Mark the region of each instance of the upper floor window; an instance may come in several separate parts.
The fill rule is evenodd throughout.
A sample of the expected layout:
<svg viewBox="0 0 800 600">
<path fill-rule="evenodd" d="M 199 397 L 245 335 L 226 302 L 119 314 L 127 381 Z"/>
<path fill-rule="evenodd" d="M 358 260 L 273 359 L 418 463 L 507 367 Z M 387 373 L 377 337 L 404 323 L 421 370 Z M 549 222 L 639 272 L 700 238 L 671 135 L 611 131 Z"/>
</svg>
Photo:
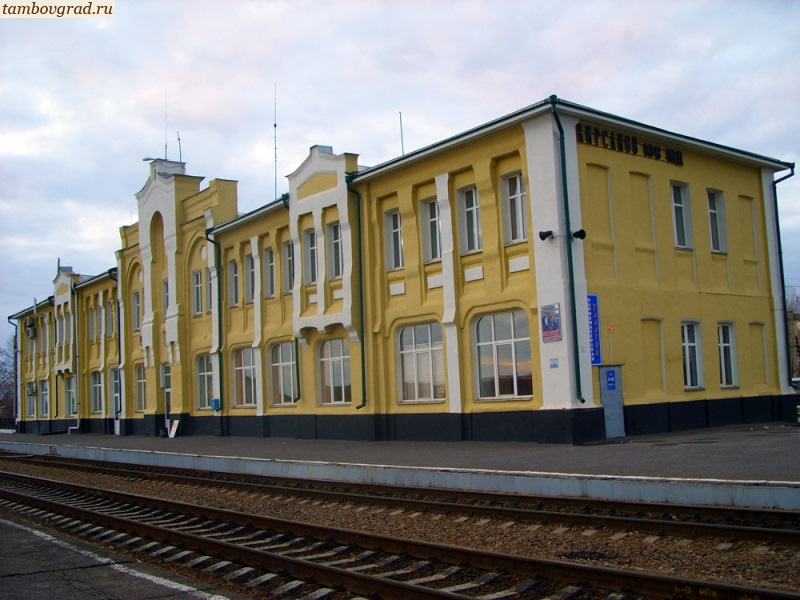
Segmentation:
<svg viewBox="0 0 800 600">
<path fill-rule="evenodd" d="M 386 245 L 387 267 L 389 271 L 401 269 L 404 267 L 404 258 L 402 228 L 402 221 L 401 216 L 398 210 L 393 210 L 385 214 Z"/>
<path fill-rule="evenodd" d="M 674 240 L 676 248 L 691 248 L 692 244 L 691 227 L 688 187 L 682 184 L 673 183 L 671 187 L 672 198 L 674 233 Z"/>
<path fill-rule="evenodd" d="M 320 347 L 320 354 L 319 359 L 322 390 L 322 404 L 342 404 L 351 402 L 350 359 L 348 342 L 344 339 L 334 339 L 323 342 Z"/>
<path fill-rule="evenodd" d="M 316 233 L 313 229 L 309 229 L 303 232 L 304 264 L 304 281 L 305 285 L 312 285 L 317 283 L 317 238 Z"/>
<path fill-rule="evenodd" d="M 201 315 L 203 311 L 203 284 L 201 270 L 197 270 L 192 272 L 192 298 L 193 314 L 196 316 Z"/>
<path fill-rule="evenodd" d="M 95 322 L 94 309 L 90 306 L 87 311 L 87 336 L 89 341 L 94 341 L 95 337 Z"/>
<path fill-rule="evenodd" d="M 296 368 L 294 352 L 294 344 L 290 342 L 284 342 L 273 345 L 270 352 L 271 396 L 271 402 L 276 405 L 285 404 L 294 404 L 297 397 L 295 388 L 296 374 Z"/>
<path fill-rule="evenodd" d="M 254 360 L 254 351 L 252 347 L 237 349 L 234 353 L 234 362 L 233 366 L 234 376 L 234 406 L 251 406 L 256 404 L 257 397 L 256 374 L 256 366 Z"/>
<path fill-rule="evenodd" d="M 504 233 L 507 245 L 527 240 L 527 220 L 526 197 L 524 183 L 521 173 L 503 177 L 501 190 L 503 207 Z"/>
<path fill-rule="evenodd" d="M 491 314 L 479 317 L 475 324 L 475 343 L 476 371 L 478 386 L 478 397 L 482 399 L 531 396 L 533 392 L 531 346 L 528 317 L 522 309 Z"/>
<path fill-rule="evenodd" d="M 106 336 L 110 338 L 113 336 L 115 328 L 114 325 L 115 320 L 114 317 L 114 301 L 108 301 L 106 305 L 105 316 L 106 314 Z"/>
<path fill-rule="evenodd" d="M 423 229 L 422 234 L 425 262 L 431 262 L 441 260 L 442 255 L 441 236 L 441 224 L 438 204 L 435 198 L 421 202 Z"/>
<path fill-rule="evenodd" d="M 273 248 L 269 247 L 264 250 L 264 262 L 263 266 L 264 270 L 264 298 L 270 298 L 275 296 L 275 265 Z"/>
<path fill-rule="evenodd" d="M 401 384 L 401 402 L 414 402 L 440 400 L 445 397 L 445 376 L 441 325 L 434 322 L 403 327 L 398 333 L 399 341 Z"/>
<path fill-rule="evenodd" d="M 230 260 L 228 264 L 228 294 L 229 306 L 232 307 L 238 305 L 239 299 L 239 286 L 238 263 L 234 260 Z"/>
<path fill-rule="evenodd" d="M 292 241 L 287 241 L 282 244 L 282 271 L 283 293 L 288 294 L 292 292 L 294 285 L 294 247 Z"/>
<path fill-rule="evenodd" d="M 252 254 L 247 254 L 244 259 L 245 291 L 245 302 L 250 303 L 254 301 L 255 289 L 255 262 Z"/>
<path fill-rule="evenodd" d="M 482 239 L 480 213 L 480 209 L 477 191 L 474 187 L 460 191 L 458 195 L 459 211 L 459 228 L 461 233 L 460 238 L 461 253 L 465 254 L 482 250 Z"/>
<path fill-rule="evenodd" d="M 212 310 L 213 304 L 212 275 L 212 271 L 210 267 L 206 267 L 206 310 L 209 314 Z"/>
<path fill-rule="evenodd" d="M 727 251 L 727 247 L 726 224 L 724 206 L 724 198 L 722 193 L 711 190 L 707 190 L 709 222 L 711 247 L 712 252 L 723 253 Z"/>
<path fill-rule="evenodd" d="M 339 279 L 343 276 L 344 262 L 341 226 L 339 222 L 335 222 L 327 226 L 328 236 L 328 270 L 330 279 Z"/>
<path fill-rule="evenodd" d="M 132 294 L 131 311 L 132 327 L 134 331 L 139 331 L 141 327 L 141 316 L 140 295 L 140 291 L 134 291 Z"/>
<path fill-rule="evenodd" d="M 703 387 L 702 350 L 700 328 L 700 324 L 695 322 L 683 322 L 681 326 L 684 385 L 685 389 L 699 389 Z"/>
</svg>

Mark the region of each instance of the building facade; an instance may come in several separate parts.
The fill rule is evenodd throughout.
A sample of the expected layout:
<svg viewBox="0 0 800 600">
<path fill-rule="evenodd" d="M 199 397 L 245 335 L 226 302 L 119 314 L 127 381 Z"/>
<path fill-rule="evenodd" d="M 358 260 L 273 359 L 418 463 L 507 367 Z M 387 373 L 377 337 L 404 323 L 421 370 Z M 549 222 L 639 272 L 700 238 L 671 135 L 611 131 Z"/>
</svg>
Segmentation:
<svg viewBox="0 0 800 600">
<path fill-rule="evenodd" d="M 739 423 L 796 419 L 796 397 L 791 391 L 776 206 L 776 174 L 795 168 L 791 164 L 662 130 L 553 98 L 376 167 L 359 167 L 356 156 L 318 145 L 288 178 L 289 194 L 248 214 L 238 215 L 235 182 L 214 180 L 201 190 L 202 178 L 186 175 L 184 163 L 153 159 L 147 183 L 138 194 L 139 223 L 122 229 L 116 267 L 89 279 L 60 266 L 52 298 L 11 316 L 19 325 L 18 429 L 29 432 L 76 431 L 154 435 L 235 435 L 368 440 L 510 440 L 580 443 L 614 437 Z"/>
</svg>

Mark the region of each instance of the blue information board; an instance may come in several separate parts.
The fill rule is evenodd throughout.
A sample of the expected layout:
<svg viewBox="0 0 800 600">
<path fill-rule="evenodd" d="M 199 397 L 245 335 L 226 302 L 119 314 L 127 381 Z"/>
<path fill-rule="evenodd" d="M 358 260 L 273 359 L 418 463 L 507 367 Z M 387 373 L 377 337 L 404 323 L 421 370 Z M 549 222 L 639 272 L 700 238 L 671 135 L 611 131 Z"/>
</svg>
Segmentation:
<svg viewBox="0 0 800 600">
<path fill-rule="evenodd" d="M 600 331 L 599 310 L 598 297 L 595 293 L 587 295 L 588 301 L 590 336 L 591 364 L 597 366 L 602 364 Z"/>
</svg>

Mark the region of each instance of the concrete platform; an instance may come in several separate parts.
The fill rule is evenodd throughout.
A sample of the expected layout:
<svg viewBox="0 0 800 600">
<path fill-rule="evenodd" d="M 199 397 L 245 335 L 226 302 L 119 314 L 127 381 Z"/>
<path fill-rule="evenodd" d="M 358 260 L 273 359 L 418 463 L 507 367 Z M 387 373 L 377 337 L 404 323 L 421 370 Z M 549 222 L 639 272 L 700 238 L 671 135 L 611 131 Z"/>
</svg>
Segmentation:
<svg viewBox="0 0 800 600">
<path fill-rule="evenodd" d="M 791 423 L 768 423 L 626 438 L 583 446 L 524 443 L 456 442 L 354 442 L 350 441 L 196 436 L 169 438 L 131 436 L 121 437 L 86 434 L 63 435 L 0 434 L 0 449 L 39 454 L 55 451 L 61 456 L 267 475 L 538 494 L 687 503 L 800 509 L 800 429 Z"/>
</svg>

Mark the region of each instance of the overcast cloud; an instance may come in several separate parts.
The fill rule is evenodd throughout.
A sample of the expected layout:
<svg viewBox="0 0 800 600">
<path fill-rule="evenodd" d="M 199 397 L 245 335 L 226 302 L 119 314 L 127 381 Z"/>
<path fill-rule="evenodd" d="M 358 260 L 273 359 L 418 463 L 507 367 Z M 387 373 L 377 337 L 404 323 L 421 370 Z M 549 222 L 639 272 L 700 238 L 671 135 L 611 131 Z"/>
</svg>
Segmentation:
<svg viewBox="0 0 800 600">
<path fill-rule="evenodd" d="M 360 164 L 374 165 L 401 154 L 400 111 L 406 152 L 484 123 L 555 94 L 564 99 L 680 133 L 796 163 L 800 144 L 800 0 L 589 1 L 423 0 L 381 1 L 169 1 L 117 0 L 113 19 L 0 19 L 0 340 L 14 333 L 5 318 L 51 295 L 58 260 L 84 274 L 98 274 L 116 265 L 114 253 L 120 246 L 119 228 L 136 220 L 135 196 L 149 173 L 142 157 L 157 156 L 179 159 L 177 132 L 181 138 L 181 155 L 191 175 L 239 180 L 239 211 L 247 212 L 273 199 L 275 189 L 274 114 L 277 85 L 278 195 L 288 190 L 284 176 L 297 168 L 313 144 L 333 145 L 334 151 L 360 153 Z M 778 186 L 787 283 L 800 288 L 800 174 Z"/>
</svg>

